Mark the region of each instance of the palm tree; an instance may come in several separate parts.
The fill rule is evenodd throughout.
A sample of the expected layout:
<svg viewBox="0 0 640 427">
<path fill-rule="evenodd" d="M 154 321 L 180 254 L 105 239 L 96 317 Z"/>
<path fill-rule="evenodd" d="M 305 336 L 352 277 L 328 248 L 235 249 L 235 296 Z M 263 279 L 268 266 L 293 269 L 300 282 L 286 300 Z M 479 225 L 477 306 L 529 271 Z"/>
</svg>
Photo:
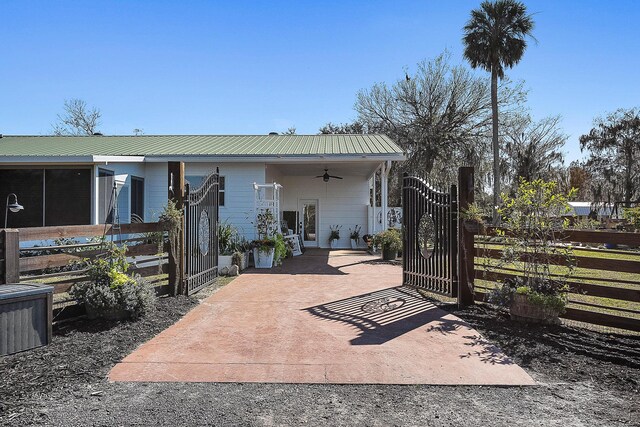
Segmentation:
<svg viewBox="0 0 640 427">
<path fill-rule="evenodd" d="M 497 210 L 500 193 L 500 166 L 498 134 L 498 78 L 504 78 L 504 67 L 511 68 L 519 62 L 527 46 L 526 37 L 530 37 L 534 26 L 533 18 L 527 12 L 526 7 L 523 3 L 513 0 L 498 0 L 494 2 L 484 1 L 479 8 L 471 11 L 471 17 L 465 26 L 463 41 L 465 46 L 464 55 L 473 68 L 481 68 L 491 73 L 492 128 L 493 168 L 494 193 L 493 197 L 494 215 L 494 224 L 499 221 Z"/>
</svg>

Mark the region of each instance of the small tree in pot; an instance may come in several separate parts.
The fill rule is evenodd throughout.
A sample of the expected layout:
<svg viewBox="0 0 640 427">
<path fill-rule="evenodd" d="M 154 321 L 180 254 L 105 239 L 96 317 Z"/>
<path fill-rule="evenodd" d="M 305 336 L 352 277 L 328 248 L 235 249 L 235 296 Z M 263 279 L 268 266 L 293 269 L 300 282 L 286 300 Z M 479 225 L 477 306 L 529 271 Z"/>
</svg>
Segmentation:
<svg viewBox="0 0 640 427">
<path fill-rule="evenodd" d="M 258 236 L 258 239 L 253 241 L 254 261 L 256 268 L 271 268 L 273 264 L 276 242 L 274 236 L 276 232 L 277 224 L 272 212 L 270 210 L 266 210 L 256 215 L 256 228 Z"/>
<path fill-rule="evenodd" d="M 515 196 L 502 195 L 504 206 L 500 211 L 505 228 L 497 232 L 504 240 L 501 262 L 517 270 L 518 274 L 507 280 L 498 288 L 491 293 L 489 301 L 497 304 L 509 305 L 512 319 L 546 323 L 559 323 L 558 317 L 564 310 L 566 304 L 567 280 L 573 273 L 575 266 L 572 247 L 568 245 L 559 245 L 559 232 L 566 228 L 569 222 L 562 216 L 571 211 L 567 200 L 575 194 L 575 188 L 565 195 L 558 190 L 557 183 L 542 180 L 528 181 L 521 179 Z"/>
</svg>

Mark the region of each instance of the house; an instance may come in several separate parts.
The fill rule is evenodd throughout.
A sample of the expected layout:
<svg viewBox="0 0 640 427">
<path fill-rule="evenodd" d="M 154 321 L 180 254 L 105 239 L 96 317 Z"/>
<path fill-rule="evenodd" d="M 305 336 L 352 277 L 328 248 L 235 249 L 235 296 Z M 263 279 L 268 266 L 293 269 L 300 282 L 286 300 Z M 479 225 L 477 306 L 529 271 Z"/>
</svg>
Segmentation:
<svg viewBox="0 0 640 427">
<path fill-rule="evenodd" d="M 363 232 L 376 233 L 376 210 L 386 212 L 387 179 L 375 179 L 377 170 L 386 178 L 391 162 L 405 160 L 402 150 L 385 135 L 243 135 L 43 136 L 0 136 L 0 199 L 13 192 L 25 209 L 15 214 L 9 212 L 8 227 L 48 226 L 78 224 L 99 224 L 109 220 L 111 191 L 114 181 L 118 183 L 118 215 L 121 222 L 128 222 L 138 217 L 145 221 L 154 221 L 167 203 L 167 161 L 185 161 L 185 176 L 192 186 L 197 186 L 203 178 L 218 167 L 220 172 L 220 220 L 232 222 L 247 239 L 253 239 L 254 183 L 263 184 L 276 182 L 282 186 L 280 203 L 282 215 L 289 227 L 306 236 L 305 246 L 328 247 L 329 225 L 341 225 L 343 231 L 337 247 L 349 247 L 348 229 L 360 224 Z M 371 201 L 375 196 L 378 192 L 383 195 L 381 201 Z M 1 209 L 0 223 L 4 223 L 5 209 Z M 371 191 L 377 185 L 379 191 Z"/>
</svg>

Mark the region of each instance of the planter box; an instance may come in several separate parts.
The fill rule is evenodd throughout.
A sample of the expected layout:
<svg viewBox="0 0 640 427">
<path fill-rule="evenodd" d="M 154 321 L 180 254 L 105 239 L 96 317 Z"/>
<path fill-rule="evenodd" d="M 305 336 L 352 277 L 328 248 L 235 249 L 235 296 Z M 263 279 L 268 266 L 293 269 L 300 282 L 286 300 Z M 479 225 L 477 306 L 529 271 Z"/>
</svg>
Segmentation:
<svg viewBox="0 0 640 427">
<path fill-rule="evenodd" d="M 534 323 L 553 324 L 560 324 L 559 315 L 560 314 L 559 310 L 530 303 L 527 295 L 515 293 L 510 308 L 510 315 L 512 320 Z"/>
<path fill-rule="evenodd" d="M 52 322 L 52 304 L 53 286 L 33 284 L 8 284 L 0 286 L 0 356 L 20 352 L 49 344 L 51 340 Z"/>
<path fill-rule="evenodd" d="M 350 239 L 351 247 L 351 249 L 355 250 L 358 249 L 358 240 L 354 239 Z"/>
<path fill-rule="evenodd" d="M 271 248 L 267 251 L 262 251 L 256 248 L 253 250 L 254 258 L 255 268 L 265 269 L 273 267 L 273 261 L 275 249 Z"/>
</svg>

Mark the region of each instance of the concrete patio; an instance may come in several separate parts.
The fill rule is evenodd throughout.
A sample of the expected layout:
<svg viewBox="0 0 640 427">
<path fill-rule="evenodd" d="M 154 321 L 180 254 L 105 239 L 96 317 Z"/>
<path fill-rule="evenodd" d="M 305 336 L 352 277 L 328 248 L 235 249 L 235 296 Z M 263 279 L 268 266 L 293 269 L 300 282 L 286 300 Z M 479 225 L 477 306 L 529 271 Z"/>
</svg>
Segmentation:
<svg viewBox="0 0 640 427">
<path fill-rule="evenodd" d="M 139 348 L 114 367 L 108 377 L 112 381 L 181 382 L 265 382 L 282 383 L 512 385 L 534 385 L 534 381 L 527 373 L 460 319 L 434 306 L 411 289 L 400 287 L 402 270 L 399 266 L 377 263 L 375 258 L 362 252 L 309 250 L 305 255 L 286 261 L 284 267 L 267 270 L 249 270 L 203 302 L 178 322 Z"/>
</svg>

